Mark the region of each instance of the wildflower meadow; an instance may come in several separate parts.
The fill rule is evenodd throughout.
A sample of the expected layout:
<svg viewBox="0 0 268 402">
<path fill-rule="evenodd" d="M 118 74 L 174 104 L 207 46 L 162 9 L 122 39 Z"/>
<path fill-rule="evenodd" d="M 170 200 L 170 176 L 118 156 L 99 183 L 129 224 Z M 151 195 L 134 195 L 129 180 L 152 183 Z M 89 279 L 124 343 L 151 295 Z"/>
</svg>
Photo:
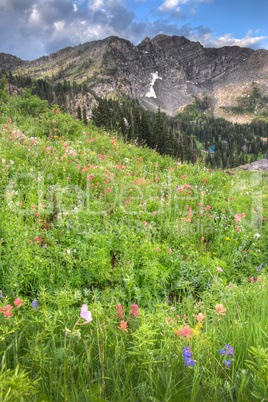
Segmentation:
<svg viewBox="0 0 268 402">
<path fill-rule="evenodd" d="M 263 401 L 268 400 L 268 277 L 268 172 L 234 170 L 230 176 L 220 169 L 212 170 L 201 161 L 195 165 L 182 163 L 168 156 L 162 157 L 156 151 L 124 141 L 116 132 L 108 132 L 72 119 L 69 115 L 29 94 L 25 97 L 18 95 L 0 103 L 0 204 L 0 401 Z"/>
</svg>

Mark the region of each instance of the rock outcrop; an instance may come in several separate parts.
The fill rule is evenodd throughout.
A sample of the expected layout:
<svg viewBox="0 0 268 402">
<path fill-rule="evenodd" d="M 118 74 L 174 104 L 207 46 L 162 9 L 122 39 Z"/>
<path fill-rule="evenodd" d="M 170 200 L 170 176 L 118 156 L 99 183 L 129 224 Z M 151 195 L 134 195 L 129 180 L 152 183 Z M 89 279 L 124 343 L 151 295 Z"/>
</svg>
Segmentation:
<svg viewBox="0 0 268 402">
<path fill-rule="evenodd" d="M 239 170 L 242 169 L 242 170 L 257 171 L 261 171 L 268 172 L 268 159 L 262 159 L 260 160 L 259 160 L 249 164 L 242 165 L 235 169 Z"/>
<path fill-rule="evenodd" d="M 61 81 L 65 79 L 73 81 L 85 81 L 97 95 L 113 96 L 124 95 L 138 99 L 145 108 L 156 110 L 160 104 L 162 110 L 169 114 L 173 114 L 181 107 L 191 102 L 192 95 L 206 94 L 214 98 L 214 104 L 219 106 L 228 104 L 227 99 L 231 99 L 230 92 L 239 97 L 239 87 L 257 82 L 265 95 L 268 95 L 268 50 L 255 51 L 248 48 L 241 48 L 237 46 L 217 48 L 205 48 L 198 42 L 192 42 L 184 37 L 161 35 L 151 39 L 146 37 L 139 45 L 135 46 L 127 40 L 116 37 L 110 37 L 103 40 L 90 42 L 74 47 L 68 47 L 50 55 L 42 57 L 33 61 L 23 61 L 11 55 L 0 54 L 0 69 L 10 70 L 14 73 L 29 74 L 34 78 L 54 76 L 55 81 Z"/>
</svg>

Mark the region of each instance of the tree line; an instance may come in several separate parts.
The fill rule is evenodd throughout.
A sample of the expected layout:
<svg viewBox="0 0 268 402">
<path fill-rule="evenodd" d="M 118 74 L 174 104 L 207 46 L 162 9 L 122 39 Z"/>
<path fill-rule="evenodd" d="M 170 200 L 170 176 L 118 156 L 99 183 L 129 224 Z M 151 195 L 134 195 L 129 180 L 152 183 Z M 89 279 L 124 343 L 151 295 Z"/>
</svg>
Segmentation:
<svg viewBox="0 0 268 402">
<path fill-rule="evenodd" d="M 268 149 L 268 143 L 266 139 L 268 135 L 268 123 L 263 120 L 256 120 L 249 124 L 234 124 L 222 118 L 216 118 L 209 112 L 211 104 L 207 96 L 200 99 L 196 97 L 190 105 L 186 106 L 183 112 L 175 116 L 167 116 L 158 108 L 156 113 L 142 108 L 136 100 L 125 98 L 115 100 L 98 97 L 85 83 L 70 82 L 65 79 L 60 82 L 50 82 L 44 79 L 33 80 L 30 76 L 14 75 L 10 72 L 2 72 L 6 77 L 8 83 L 19 88 L 32 88 L 32 93 L 51 104 L 56 103 L 60 105 L 63 111 L 66 111 L 66 94 L 71 100 L 77 94 L 90 92 L 98 102 L 92 111 L 91 118 L 94 125 L 118 132 L 127 141 L 135 141 L 136 145 L 146 146 L 155 149 L 162 155 L 170 155 L 174 158 L 184 162 L 196 163 L 197 159 L 204 159 L 208 165 L 214 168 L 232 168 L 258 159 L 262 155 L 267 155 Z M 76 117 L 86 125 L 88 121 L 86 108 L 78 106 Z"/>
</svg>

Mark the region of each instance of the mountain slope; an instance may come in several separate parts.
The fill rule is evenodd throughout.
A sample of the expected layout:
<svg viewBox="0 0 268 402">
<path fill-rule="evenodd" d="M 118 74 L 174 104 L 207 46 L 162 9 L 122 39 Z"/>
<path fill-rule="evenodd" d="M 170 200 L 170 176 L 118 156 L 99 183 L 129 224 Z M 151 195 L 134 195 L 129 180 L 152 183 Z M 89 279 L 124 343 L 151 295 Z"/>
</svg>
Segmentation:
<svg viewBox="0 0 268 402">
<path fill-rule="evenodd" d="M 42 57 L 33 61 L 23 61 L 11 55 L 0 54 L 0 69 L 11 70 L 13 74 L 28 74 L 34 78 L 44 78 L 56 81 L 70 80 L 78 83 L 86 82 L 97 95 L 115 97 L 125 95 L 129 97 L 138 99 L 145 108 L 155 110 L 160 106 L 162 110 L 169 114 L 175 114 L 179 108 L 191 102 L 193 95 L 204 94 L 211 96 L 217 115 L 227 114 L 219 107 L 233 105 L 241 88 L 246 90 L 251 86 L 253 81 L 258 83 L 263 95 L 268 95 L 268 51 L 264 50 L 255 51 L 248 48 L 241 48 L 237 46 L 218 48 L 205 48 L 198 42 L 192 42 L 183 37 L 162 35 L 158 35 L 153 39 L 145 38 L 137 47 L 127 40 L 116 37 L 110 37 L 103 40 L 90 42 L 74 47 L 68 47 L 50 55 Z"/>
</svg>

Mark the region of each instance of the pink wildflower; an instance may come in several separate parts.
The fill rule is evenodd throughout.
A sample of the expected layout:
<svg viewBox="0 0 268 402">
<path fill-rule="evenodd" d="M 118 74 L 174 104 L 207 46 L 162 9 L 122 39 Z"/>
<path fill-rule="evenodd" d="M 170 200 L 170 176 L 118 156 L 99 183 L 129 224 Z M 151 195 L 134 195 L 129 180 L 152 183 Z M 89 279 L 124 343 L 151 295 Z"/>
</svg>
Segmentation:
<svg viewBox="0 0 268 402">
<path fill-rule="evenodd" d="M 138 310 L 138 305 L 136 304 L 134 304 L 130 307 L 132 307 L 132 311 L 131 309 L 130 314 L 131 314 L 137 318 L 138 318 L 139 311 Z"/>
<path fill-rule="evenodd" d="M 222 272 L 223 272 L 223 269 L 219 267 L 217 267 L 217 271 Z"/>
<path fill-rule="evenodd" d="M 15 314 L 11 314 L 9 310 L 5 312 L 4 311 L 4 315 L 7 317 L 13 316 Z"/>
<path fill-rule="evenodd" d="M 18 298 L 14 301 L 14 305 L 18 307 L 18 308 L 22 305 L 24 305 L 24 302 L 23 304 L 20 298 Z"/>
<path fill-rule="evenodd" d="M 217 313 L 215 314 L 221 315 L 225 315 L 225 313 L 224 313 L 226 310 L 223 306 L 222 304 L 216 304 L 215 306 L 215 310 L 213 310 Z"/>
<path fill-rule="evenodd" d="M 171 254 L 172 253 L 172 249 L 169 249 L 168 253 Z"/>
<path fill-rule="evenodd" d="M 92 314 L 89 310 L 88 312 L 88 308 L 86 304 L 84 304 L 81 309 L 81 311 L 80 316 L 85 319 L 88 324 L 91 320 L 92 322 Z"/>
<path fill-rule="evenodd" d="M 189 341 L 189 334 L 190 336 L 193 332 L 193 330 L 192 330 L 187 326 L 182 329 L 179 329 L 178 332 L 174 332 L 179 336 L 185 336 L 187 340 L 188 339 Z"/>
<path fill-rule="evenodd" d="M 119 314 L 117 317 L 118 319 L 120 314 L 121 319 L 122 317 L 123 319 L 123 308 L 121 304 L 119 304 L 115 307 L 117 308 Z"/>
<path fill-rule="evenodd" d="M 195 318 L 196 318 L 196 320 L 202 323 L 206 316 L 204 315 L 202 314 L 204 313 L 201 313 L 197 314 Z"/>
<path fill-rule="evenodd" d="M 121 327 L 117 327 L 123 331 L 121 332 L 128 332 L 127 326 L 128 328 L 127 322 L 126 322 L 123 320 L 122 319 L 120 326 Z"/>
<path fill-rule="evenodd" d="M 250 280 L 251 283 L 254 283 L 255 282 L 254 277 L 251 277 Z"/>
</svg>

